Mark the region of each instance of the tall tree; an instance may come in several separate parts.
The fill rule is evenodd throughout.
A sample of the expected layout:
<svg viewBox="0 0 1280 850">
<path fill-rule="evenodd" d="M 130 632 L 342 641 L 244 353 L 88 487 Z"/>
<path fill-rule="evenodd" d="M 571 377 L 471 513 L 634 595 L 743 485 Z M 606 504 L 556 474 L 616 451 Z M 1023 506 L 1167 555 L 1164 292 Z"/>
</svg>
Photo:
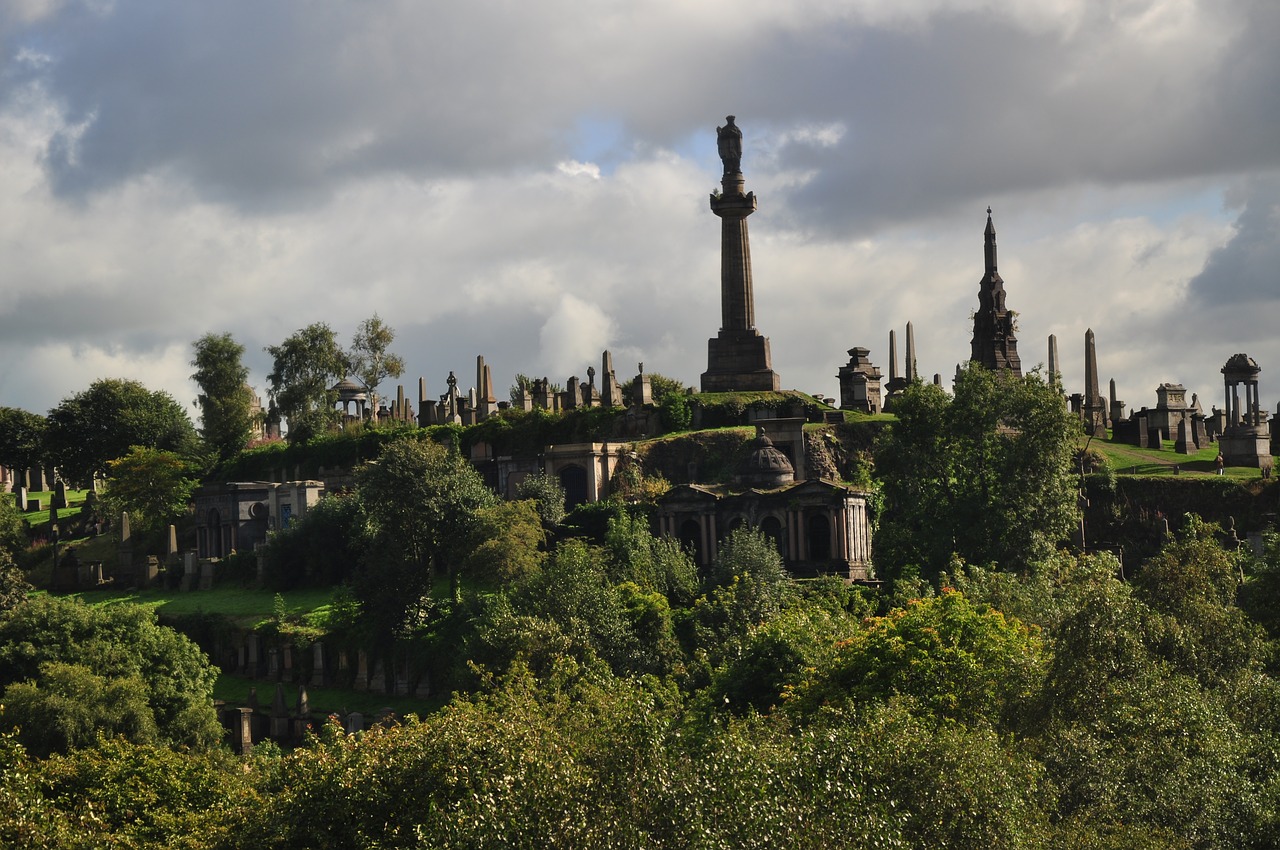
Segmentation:
<svg viewBox="0 0 1280 850">
<path fill-rule="evenodd" d="M 110 461 L 123 456 L 134 446 L 172 451 L 185 456 L 197 449 L 197 435 L 184 408 L 166 392 L 149 390 L 137 381 L 122 379 L 102 379 L 94 382 L 87 390 L 65 399 L 49 413 L 49 426 L 46 437 L 47 454 L 63 475 L 71 481 L 86 483 L 96 474 L 105 472 Z"/>
<path fill-rule="evenodd" d="M 273 370 L 268 376 L 269 391 L 277 409 L 288 422 L 288 438 L 290 442 L 303 442 L 315 435 L 326 431 L 338 421 L 337 394 L 331 387 L 346 374 L 347 357 L 328 324 L 319 322 L 300 329 L 276 346 L 268 346 L 264 349 L 274 358 Z"/>
<path fill-rule="evenodd" d="M 201 435 L 207 446 L 215 452 L 220 460 L 227 460 L 245 447 L 252 433 L 252 415 L 253 393 L 247 383 L 248 369 L 241 363 L 245 348 L 235 341 L 229 333 L 218 334 L 208 333 L 193 343 L 194 357 L 190 364 L 196 371 L 190 376 L 201 389 L 196 401 L 201 410 Z"/>
<path fill-rule="evenodd" d="M 939 387 L 918 382 L 907 389 L 893 410 L 898 419 L 876 446 L 876 470 L 882 481 L 885 509 L 876 538 L 877 563 L 892 579 L 910 565 L 931 576 L 946 568 L 952 553 L 975 565 L 996 562 L 1006 569 L 1025 569 L 1031 562 L 1049 555 L 1057 543 L 1066 539 L 1078 521 L 1077 494 L 1069 465 L 1080 425 L 1067 410 L 1058 391 L 1034 371 L 1025 378 L 972 365 L 957 376 L 953 397 Z"/>
<path fill-rule="evenodd" d="M 376 313 L 371 317 L 361 322 L 357 327 L 349 354 L 351 373 L 359 379 L 368 392 L 370 406 L 376 416 L 378 398 L 377 388 L 384 378 L 399 378 L 405 366 L 403 358 L 387 350 L 395 338 L 395 330 L 384 323 Z"/>
<path fill-rule="evenodd" d="M 44 445 L 44 438 L 48 423 L 46 417 L 18 408 L 0 407 L 0 463 L 19 472 L 41 462 Z"/>
<path fill-rule="evenodd" d="M 168 451 L 139 447 L 134 447 L 128 454 L 109 462 L 106 483 L 106 500 L 113 516 L 128 510 L 132 527 L 142 531 L 157 531 L 182 516 L 197 482 L 194 477 L 189 477 L 189 468 L 178 455 Z"/>
</svg>

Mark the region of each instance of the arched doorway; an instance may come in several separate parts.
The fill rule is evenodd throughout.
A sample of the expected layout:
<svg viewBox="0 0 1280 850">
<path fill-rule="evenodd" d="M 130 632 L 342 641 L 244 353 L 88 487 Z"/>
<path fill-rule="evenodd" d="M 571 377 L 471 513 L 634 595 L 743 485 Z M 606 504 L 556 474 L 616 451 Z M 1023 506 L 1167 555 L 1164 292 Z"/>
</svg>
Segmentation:
<svg viewBox="0 0 1280 850">
<path fill-rule="evenodd" d="M 776 550 L 785 558 L 786 554 L 783 538 L 783 527 L 781 521 L 776 517 L 767 515 L 761 523 L 760 528 L 761 533 L 772 542 Z"/>
<path fill-rule="evenodd" d="M 207 550 L 204 557 L 213 558 L 221 558 L 223 554 L 222 547 L 222 531 L 219 510 L 210 508 L 207 515 L 207 530 L 206 534 Z"/>
<path fill-rule="evenodd" d="M 682 547 L 692 553 L 696 565 L 704 564 L 702 544 L 702 532 L 701 525 L 697 520 L 687 519 L 680 525 L 678 537 Z"/>
<path fill-rule="evenodd" d="M 808 557 L 809 561 L 825 561 L 831 559 L 831 536 L 830 523 L 825 515 L 814 513 L 807 518 Z"/>
<path fill-rule="evenodd" d="M 571 464 L 562 468 L 559 474 L 559 480 L 565 492 L 565 504 L 566 510 L 570 510 L 579 505 L 586 503 L 589 499 L 586 470 L 582 467 L 575 464 Z"/>
</svg>

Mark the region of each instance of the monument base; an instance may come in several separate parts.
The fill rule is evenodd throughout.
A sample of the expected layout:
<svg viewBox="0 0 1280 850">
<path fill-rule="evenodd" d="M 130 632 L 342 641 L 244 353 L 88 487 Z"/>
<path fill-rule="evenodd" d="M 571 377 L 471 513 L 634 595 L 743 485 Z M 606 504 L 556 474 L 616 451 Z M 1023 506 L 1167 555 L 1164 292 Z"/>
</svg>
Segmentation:
<svg viewBox="0 0 1280 850">
<path fill-rule="evenodd" d="M 771 367 L 769 340 L 752 329 L 743 331 L 721 331 L 717 337 L 708 340 L 708 370 L 701 375 L 701 391 L 706 392 L 754 391 L 780 391 L 780 379 Z"/>
<path fill-rule="evenodd" d="M 1268 430 L 1265 426 L 1250 426 L 1242 425 L 1229 427 L 1218 437 L 1219 449 L 1224 458 L 1226 465 L 1267 469 L 1272 467 L 1273 460 L 1270 450 L 1270 440 Z"/>
</svg>

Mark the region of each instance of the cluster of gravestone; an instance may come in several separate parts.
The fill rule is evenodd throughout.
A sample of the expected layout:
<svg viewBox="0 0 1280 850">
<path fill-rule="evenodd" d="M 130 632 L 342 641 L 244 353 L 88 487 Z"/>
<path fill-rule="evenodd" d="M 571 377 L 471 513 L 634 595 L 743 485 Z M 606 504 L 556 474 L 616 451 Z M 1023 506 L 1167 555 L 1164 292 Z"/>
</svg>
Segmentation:
<svg viewBox="0 0 1280 850">
<path fill-rule="evenodd" d="M 428 395 L 426 378 L 419 378 L 418 409 L 416 413 L 406 398 L 403 385 L 398 385 L 396 399 L 390 406 L 380 407 L 376 415 L 379 421 L 398 421 L 413 422 L 423 427 L 445 424 L 473 425 L 510 408 L 530 411 L 536 408 L 552 412 L 559 412 L 581 408 L 642 406 L 652 404 L 651 377 L 644 373 L 642 363 L 634 380 L 632 398 L 624 399 L 621 384 L 616 377 L 611 352 L 604 351 L 600 373 L 591 365 L 586 370 L 587 380 L 583 381 L 576 375 L 570 376 L 561 391 L 546 377 L 532 379 L 530 385 L 519 387 L 514 401 L 497 400 L 491 370 L 482 355 L 477 357 L 476 384 L 464 394 L 459 389 L 458 379 L 452 371 L 447 375 L 445 392 L 435 400 Z M 344 424 L 370 419 L 374 414 L 367 409 L 368 392 L 349 378 L 332 387 L 338 398 L 337 404 L 342 408 Z M 278 423 L 273 433 L 278 436 Z M 597 385 L 597 373 L 602 381 Z"/>
<path fill-rule="evenodd" d="M 367 651 L 341 649 L 331 653 L 326 642 L 316 641 L 304 652 L 286 640 L 271 640 L 255 631 L 216 638 L 210 653 L 224 671 L 237 676 L 274 683 L 274 696 L 270 707 L 259 704 L 256 687 L 251 687 L 246 706 L 220 706 L 220 717 L 236 748 L 243 752 L 256 743 L 269 739 L 284 745 L 297 745 L 317 721 L 310 709 L 307 688 L 337 687 L 365 693 L 426 698 L 432 694 L 429 673 L 415 667 L 408 654 L 403 653 L 389 657 L 371 657 Z M 349 734 L 365 729 L 366 718 L 358 711 L 338 718 Z M 286 686 L 297 687 L 297 698 L 291 708 L 284 697 Z M 384 709 L 374 718 L 375 722 L 384 722 L 393 717 L 391 709 Z"/>
</svg>

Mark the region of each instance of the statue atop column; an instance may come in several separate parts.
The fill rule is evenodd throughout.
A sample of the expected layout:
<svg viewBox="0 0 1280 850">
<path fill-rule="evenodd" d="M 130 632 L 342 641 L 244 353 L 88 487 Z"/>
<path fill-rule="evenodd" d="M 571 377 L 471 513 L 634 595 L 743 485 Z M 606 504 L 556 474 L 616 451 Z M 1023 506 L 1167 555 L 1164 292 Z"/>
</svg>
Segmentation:
<svg viewBox="0 0 1280 850">
<path fill-rule="evenodd" d="M 719 155 L 724 165 L 724 175 L 741 173 L 742 144 L 742 132 L 735 124 L 735 116 L 729 114 L 726 118 L 727 124 L 723 127 L 717 127 L 717 138 Z"/>
</svg>

